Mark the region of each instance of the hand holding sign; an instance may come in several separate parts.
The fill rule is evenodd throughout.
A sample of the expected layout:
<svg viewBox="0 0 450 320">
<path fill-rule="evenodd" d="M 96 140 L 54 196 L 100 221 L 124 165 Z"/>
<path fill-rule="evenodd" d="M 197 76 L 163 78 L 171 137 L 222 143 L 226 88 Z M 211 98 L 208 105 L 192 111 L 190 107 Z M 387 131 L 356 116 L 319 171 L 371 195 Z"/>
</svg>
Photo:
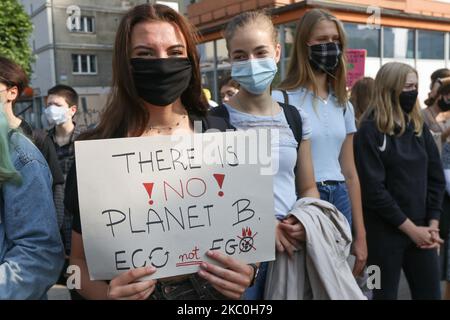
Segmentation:
<svg viewBox="0 0 450 320">
<path fill-rule="evenodd" d="M 215 263 L 205 253 L 209 250 L 219 250 L 237 260 L 232 265 L 242 271 L 242 263 L 274 260 L 275 228 L 272 175 L 261 175 L 262 165 L 259 158 L 247 156 L 258 152 L 249 148 L 247 142 L 250 136 L 255 138 L 255 133 L 230 132 L 193 135 L 198 141 L 188 138 L 175 142 L 172 136 L 144 137 L 76 142 L 76 159 L 80 208 L 84 247 L 91 280 L 109 280 L 124 272 L 142 267 L 154 267 L 158 270 L 149 278 L 160 278 L 197 272 L 202 262 Z M 264 142 L 266 150 L 270 150 L 270 138 L 265 140 L 253 141 L 251 145 Z M 119 281 L 120 286 L 127 286 L 126 282 Z M 245 284 L 239 278 L 236 283 Z"/>
<path fill-rule="evenodd" d="M 220 263 L 223 267 L 205 262 L 201 264 L 201 270 L 199 271 L 199 275 L 211 283 L 214 288 L 229 298 L 234 299 L 239 299 L 250 284 L 253 274 L 253 268 L 231 257 L 216 251 L 208 251 L 207 254 L 210 258 Z"/>
<path fill-rule="evenodd" d="M 112 280 L 109 285 L 107 295 L 108 299 L 112 299 L 117 300 L 117 299 L 126 300 L 146 300 L 154 291 L 156 284 L 156 280 L 150 280 L 139 282 L 135 282 L 142 278 L 150 276 L 155 273 L 157 269 L 153 267 L 140 267 L 142 268 L 133 269 L 119 275 Z"/>
</svg>

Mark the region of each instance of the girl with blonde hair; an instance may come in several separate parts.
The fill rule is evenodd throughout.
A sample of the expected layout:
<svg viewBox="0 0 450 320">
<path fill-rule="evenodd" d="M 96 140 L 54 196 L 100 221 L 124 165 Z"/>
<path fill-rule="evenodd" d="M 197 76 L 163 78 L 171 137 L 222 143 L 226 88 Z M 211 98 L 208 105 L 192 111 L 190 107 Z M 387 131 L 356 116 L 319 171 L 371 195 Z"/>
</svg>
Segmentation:
<svg viewBox="0 0 450 320">
<path fill-rule="evenodd" d="M 271 93 L 275 100 L 280 101 L 285 100 L 307 114 L 311 125 L 311 145 L 315 179 L 322 200 L 332 203 L 346 217 L 354 232 L 354 241 L 352 247 L 352 253 L 357 257 L 353 270 L 355 276 L 362 274 L 367 259 L 367 250 L 363 220 L 359 181 L 354 162 L 353 149 L 353 136 L 356 131 L 353 106 L 348 101 L 348 96 L 346 88 L 346 61 L 344 53 L 347 47 L 346 36 L 341 22 L 328 11 L 320 9 L 313 9 L 304 14 L 297 27 L 295 35 L 295 40 L 286 79 L 280 84 L 279 90 Z"/>
<path fill-rule="evenodd" d="M 423 123 L 417 98 L 418 92 L 418 80 L 417 71 L 407 64 L 392 62 L 384 65 L 378 72 L 375 80 L 374 93 L 369 108 L 363 115 L 360 128 L 355 137 L 355 157 L 362 188 L 362 195 L 368 243 L 368 264 L 378 266 L 381 273 L 381 286 L 373 291 L 373 299 L 396 299 L 401 269 L 403 269 L 410 287 L 412 299 L 440 299 L 440 290 L 438 256 L 437 250 L 442 243 L 438 228 L 445 182 L 438 151 L 428 127 Z"/>
</svg>

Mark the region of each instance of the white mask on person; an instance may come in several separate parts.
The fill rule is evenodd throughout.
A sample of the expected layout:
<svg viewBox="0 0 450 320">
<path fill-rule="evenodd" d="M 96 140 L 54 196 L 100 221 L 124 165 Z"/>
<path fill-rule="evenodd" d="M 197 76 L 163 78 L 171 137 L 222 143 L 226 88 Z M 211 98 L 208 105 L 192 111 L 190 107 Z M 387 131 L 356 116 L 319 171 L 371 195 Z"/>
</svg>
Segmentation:
<svg viewBox="0 0 450 320">
<path fill-rule="evenodd" d="M 44 111 L 45 116 L 49 125 L 52 126 L 56 125 L 60 125 L 64 123 L 68 120 L 67 114 L 68 112 L 68 108 L 54 105 L 49 105 Z"/>
</svg>

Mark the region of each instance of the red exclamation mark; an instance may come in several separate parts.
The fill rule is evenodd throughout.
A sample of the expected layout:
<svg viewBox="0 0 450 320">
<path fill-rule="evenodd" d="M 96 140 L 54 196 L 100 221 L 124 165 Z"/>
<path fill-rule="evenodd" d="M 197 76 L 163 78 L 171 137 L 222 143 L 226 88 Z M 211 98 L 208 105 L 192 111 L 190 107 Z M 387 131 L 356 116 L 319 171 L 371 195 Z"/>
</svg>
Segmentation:
<svg viewBox="0 0 450 320">
<path fill-rule="evenodd" d="M 143 183 L 144 186 L 148 194 L 150 199 L 149 203 L 151 206 L 154 202 L 155 201 L 151 200 L 153 187 L 154 185 L 154 183 Z"/>
<path fill-rule="evenodd" d="M 213 175 L 216 180 L 218 184 L 220 189 L 222 189 L 222 187 L 225 175 L 223 174 L 213 174 Z M 224 193 L 223 191 L 219 191 L 218 194 L 221 197 L 223 197 Z"/>
</svg>

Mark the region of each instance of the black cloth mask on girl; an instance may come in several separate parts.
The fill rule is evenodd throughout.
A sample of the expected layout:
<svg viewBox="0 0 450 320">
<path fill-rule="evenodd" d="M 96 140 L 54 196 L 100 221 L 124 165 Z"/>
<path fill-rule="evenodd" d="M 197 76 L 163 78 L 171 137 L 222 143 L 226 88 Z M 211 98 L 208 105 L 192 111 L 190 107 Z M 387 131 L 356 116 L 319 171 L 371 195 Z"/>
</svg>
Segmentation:
<svg viewBox="0 0 450 320">
<path fill-rule="evenodd" d="M 334 42 L 328 42 L 330 43 L 325 43 L 313 45 L 309 46 L 309 59 L 312 67 L 317 70 L 327 71 L 325 72 L 333 73 L 338 66 L 340 61 L 342 53 L 341 45 Z"/>
<path fill-rule="evenodd" d="M 173 58 L 153 59 L 134 58 L 130 59 L 135 87 L 140 98 L 153 105 L 160 106 L 165 106 L 169 105 L 179 98 L 182 94 L 189 86 L 192 74 L 192 66 L 189 58 Z"/>
<path fill-rule="evenodd" d="M 416 103 L 418 94 L 418 90 L 413 90 L 409 91 L 404 91 L 400 94 L 399 98 L 399 102 L 401 107 L 405 113 L 409 114 L 413 109 Z"/>
</svg>

